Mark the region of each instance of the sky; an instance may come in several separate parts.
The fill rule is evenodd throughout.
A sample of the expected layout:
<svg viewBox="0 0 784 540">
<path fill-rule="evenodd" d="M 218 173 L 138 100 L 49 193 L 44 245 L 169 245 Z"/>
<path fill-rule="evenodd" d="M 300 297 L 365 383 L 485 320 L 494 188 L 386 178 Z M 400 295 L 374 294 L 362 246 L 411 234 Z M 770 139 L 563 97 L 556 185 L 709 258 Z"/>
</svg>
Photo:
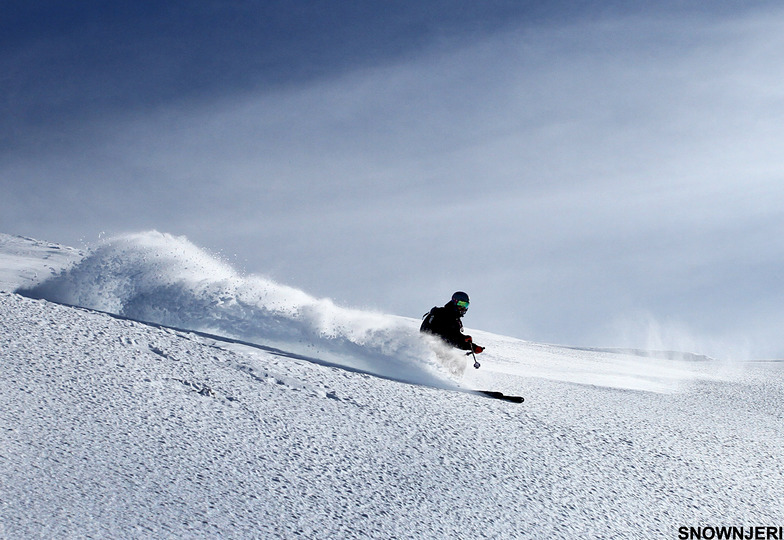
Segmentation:
<svg viewBox="0 0 784 540">
<path fill-rule="evenodd" d="M 115 234 L 152 229 L 184 236 L 248 273 L 260 274 L 344 305 L 417 318 L 461 289 L 472 295 L 465 326 L 529 340 L 576 346 L 684 349 L 720 357 L 783 357 L 784 291 L 780 278 L 784 252 L 779 233 L 784 225 L 784 35 L 784 9 L 771 2 L 600 2 L 213 2 L 4 2 L 0 35 L 0 231 L 81 247 Z"/>
</svg>

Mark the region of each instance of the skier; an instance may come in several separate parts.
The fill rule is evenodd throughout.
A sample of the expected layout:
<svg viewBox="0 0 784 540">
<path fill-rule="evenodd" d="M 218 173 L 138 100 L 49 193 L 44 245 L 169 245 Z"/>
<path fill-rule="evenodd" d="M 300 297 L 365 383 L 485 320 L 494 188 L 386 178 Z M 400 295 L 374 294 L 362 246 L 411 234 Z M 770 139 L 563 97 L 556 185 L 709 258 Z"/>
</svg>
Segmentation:
<svg viewBox="0 0 784 540">
<path fill-rule="evenodd" d="M 454 293 L 451 300 L 442 307 L 434 307 L 424 316 L 420 331 L 432 334 L 437 336 L 447 343 L 462 350 L 472 351 L 477 354 L 483 352 L 484 348 L 473 343 L 471 336 L 462 333 L 463 327 L 461 319 L 467 311 L 469 304 L 469 297 L 465 292 L 459 291 Z"/>
</svg>

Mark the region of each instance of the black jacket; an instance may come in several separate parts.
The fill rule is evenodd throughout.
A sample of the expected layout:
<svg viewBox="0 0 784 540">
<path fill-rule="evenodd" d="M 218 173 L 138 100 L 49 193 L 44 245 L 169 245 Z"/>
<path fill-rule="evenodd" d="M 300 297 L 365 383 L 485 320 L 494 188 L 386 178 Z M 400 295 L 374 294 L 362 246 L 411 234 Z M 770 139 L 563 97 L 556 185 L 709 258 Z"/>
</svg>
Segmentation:
<svg viewBox="0 0 784 540">
<path fill-rule="evenodd" d="M 464 335 L 462 332 L 463 327 L 461 319 L 462 315 L 455 304 L 451 301 L 444 306 L 432 308 L 430 312 L 426 314 L 420 328 L 420 332 L 426 332 L 437 336 L 446 342 L 460 349 L 467 350 L 471 350 L 472 346 L 470 341 L 465 340 L 471 336 Z"/>
</svg>

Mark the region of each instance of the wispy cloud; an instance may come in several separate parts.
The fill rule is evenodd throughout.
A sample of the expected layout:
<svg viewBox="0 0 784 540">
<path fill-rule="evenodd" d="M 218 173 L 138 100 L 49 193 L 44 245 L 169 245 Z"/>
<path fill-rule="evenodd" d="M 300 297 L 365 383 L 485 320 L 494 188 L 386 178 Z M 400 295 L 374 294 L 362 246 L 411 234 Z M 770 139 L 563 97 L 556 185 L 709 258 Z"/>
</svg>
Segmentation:
<svg viewBox="0 0 784 540">
<path fill-rule="evenodd" d="M 784 13 L 778 9 L 731 18 L 702 15 L 610 18 L 505 32 L 466 44 L 444 41 L 417 56 L 294 87 L 190 101 L 138 115 L 113 114 L 103 122 L 75 128 L 73 141 L 52 152 L 35 149 L 0 162 L 4 191 L 11 196 L 2 205 L 6 232 L 49 235 L 64 242 L 108 230 L 152 228 L 188 235 L 194 242 L 234 254 L 247 270 L 265 272 L 317 295 L 415 317 L 459 288 L 470 290 L 475 302 L 466 324 L 519 337 L 580 345 L 614 346 L 614 322 L 642 309 L 659 318 L 685 320 L 696 336 L 749 335 L 764 345 L 757 354 L 784 354 L 784 347 L 758 321 L 782 321 L 784 312 L 769 299 L 783 293 L 776 271 L 784 261 L 776 236 L 784 223 L 784 162 L 780 150 L 784 135 L 784 76 L 779 69 Z"/>
</svg>

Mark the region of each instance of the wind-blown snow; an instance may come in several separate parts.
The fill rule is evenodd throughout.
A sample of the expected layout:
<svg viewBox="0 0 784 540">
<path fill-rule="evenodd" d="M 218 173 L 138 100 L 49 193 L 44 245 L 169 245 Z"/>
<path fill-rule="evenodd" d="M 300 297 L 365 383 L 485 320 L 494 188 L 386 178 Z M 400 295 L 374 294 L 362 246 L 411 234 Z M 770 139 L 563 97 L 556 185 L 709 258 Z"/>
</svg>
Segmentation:
<svg viewBox="0 0 784 540">
<path fill-rule="evenodd" d="M 383 314 L 338 307 L 330 299 L 316 299 L 299 290 L 279 284 L 259 276 L 241 276 L 225 263 L 195 246 L 186 239 L 156 232 L 125 235 L 105 242 L 64 272 L 23 293 L 29 296 L 102 311 L 138 320 L 211 333 L 278 348 L 382 376 L 403 379 L 409 382 L 442 386 L 449 383 L 439 374 L 433 354 L 414 330 L 413 321 Z"/>
<path fill-rule="evenodd" d="M 66 271 L 35 290 L 69 304 L 94 302 L 101 311 L 117 310 L 123 317 L 0 292 L 0 538 L 661 538 L 677 538 L 679 526 L 784 526 L 784 469 L 780 457 L 784 428 L 784 363 L 750 362 L 734 365 L 691 356 L 659 358 L 619 351 L 578 349 L 531 343 L 470 329 L 487 348 L 480 369 L 446 375 L 434 367 L 429 346 L 419 340 L 415 320 L 346 309 L 255 277 L 243 277 L 182 239 L 146 233 L 108 242 L 74 262 L 67 250 L 20 238 L 1 237 L 0 270 L 6 284 L 29 286 L 32 267 Z M 523 405 L 496 401 L 444 385 L 400 384 L 421 374 L 469 388 L 485 388 L 525 394 Z M 186 322 L 215 332 L 239 322 L 251 327 L 251 322 L 268 323 L 263 331 L 224 338 L 188 331 Z M 376 377 L 350 367 L 362 358 L 372 370 L 380 370 L 392 351 L 404 351 L 393 378 Z M 272 342 L 329 352 L 332 359 L 272 348 Z M 139 314 L 164 317 L 175 329 L 134 321 Z M 361 333 L 340 325 L 363 322 Z M 47 255 L 46 263 L 22 264 Z M 336 358 L 351 369 L 334 366 Z"/>
<path fill-rule="evenodd" d="M 330 299 L 316 299 L 303 292 L 259 276 L 242 276 L 224 262 L 182 238 L 153 231 L 127 235 L 105 241 L 79 261 L 22 293 L 28 296 L 103 311 L 134 319 L 182 329 L 195 330 L 285 350 L 311 359 L 416 384 L 454 388 L 456 378 L 469 387 L 487 386 L 493 382 L 483 380 L 486 371 L 465 373 L 465 357 L 417 334 L 418 320 L 336 306 Z M 493 358 L 493 373 L 547 377 L 570 382 L 651 391 L 672 391 L 694 379 L 710 376 L 694 368 L 694 362 L 663 360 L 655 362 L 629 361 L 629 355 L 598 351 L 592 356 L 599 360 L 585 369 L 577 368 L 572 360 L 578 353 L 565 348 L 542 346 L 469 329 L 477 342 L 489 347 L 483 358 Z M 519 393 L 524 389 L 504 384 L 506 392 Z"/>
</svg>

